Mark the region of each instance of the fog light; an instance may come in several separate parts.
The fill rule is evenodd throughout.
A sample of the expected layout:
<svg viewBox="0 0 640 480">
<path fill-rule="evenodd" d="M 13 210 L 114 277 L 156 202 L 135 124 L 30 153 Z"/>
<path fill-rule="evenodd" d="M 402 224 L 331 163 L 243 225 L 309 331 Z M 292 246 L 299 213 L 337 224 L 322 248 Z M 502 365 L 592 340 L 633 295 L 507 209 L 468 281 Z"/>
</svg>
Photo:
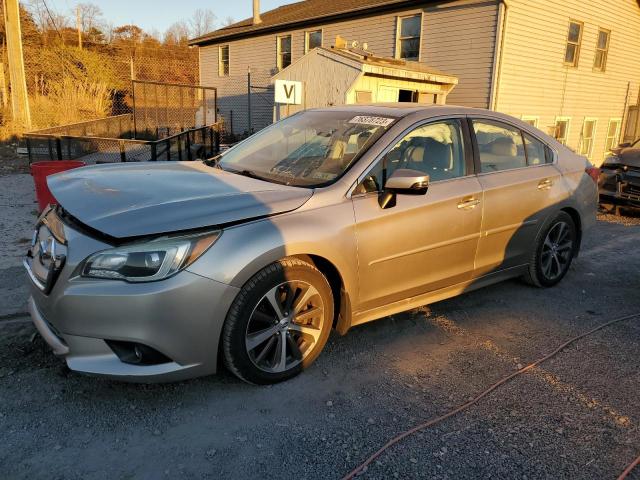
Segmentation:
<svg viewBox="0 0 640 480">
<path fill-rule="evenodd" d="M 148 346 L 139 343 L 110 340 L 104 340 L 107 344 L 123 363 L 138 365 L 154 365 L 172 362 L 172 360 L 160 352 Z"/>
</svg>

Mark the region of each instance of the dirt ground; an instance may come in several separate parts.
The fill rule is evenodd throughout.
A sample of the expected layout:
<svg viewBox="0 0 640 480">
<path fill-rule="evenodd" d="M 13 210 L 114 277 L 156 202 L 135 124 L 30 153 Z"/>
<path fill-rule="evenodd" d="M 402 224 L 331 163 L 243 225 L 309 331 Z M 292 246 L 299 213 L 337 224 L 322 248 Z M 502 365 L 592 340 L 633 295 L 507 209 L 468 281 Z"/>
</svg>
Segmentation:
<svg viewBox="0 0 640 480">
<path fill-rule="evenodd" d="M 306 372 L 291 381 L 268 388 L 245 385 L 227 373 L 175 384 L 155 385 L 126 384 L 71 373 L 48 350 L 24 315 L 25 277 L 20 266 L 25 237 L 29 239 L 34 207 L 29 175 L 0 175 L 0 198 L 3 259 L 0 268 L 0 479 L 212 478 L 339 479 L 396 434 L 467 401 L 500 378 L 547 353 L 567 339 L 615 317 L 640 312 L 640 219 L 602 216 L 564 282 L 544 291 L 513 280 L 356 328 L 343 337 L 333 336 L 317 362 Z M 360 478 L 507 479 L 614 479 L 640 452 L 640 318 L 611 326 L 579 342 L 540 367 L 515 379 L 460 415 L 410 437 L 383 454 Z M 629 478 L 640 480 L 640 471 Z"/>
<path fill-rule="evenodd" d="M 29 169 L 29 163 L 27 155 L 17 155 L 16 153 L 17 143 L 13 142 L 0 142 L 0 175 L 15 173 L 28 173 Z"/>
</svg>

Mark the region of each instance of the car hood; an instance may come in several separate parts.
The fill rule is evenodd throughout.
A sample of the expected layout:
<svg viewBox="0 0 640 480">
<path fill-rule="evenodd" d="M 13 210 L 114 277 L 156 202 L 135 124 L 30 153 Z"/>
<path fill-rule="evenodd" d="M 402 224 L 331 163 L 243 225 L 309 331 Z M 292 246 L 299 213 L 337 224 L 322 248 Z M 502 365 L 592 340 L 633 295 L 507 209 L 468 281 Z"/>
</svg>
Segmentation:
<svg viewBox="0 0 640 480">
<path fill-rule="evenodd" d="M 201 162 L 144 162 L 146 163 L 99 165 L 71 170 L 48 177 L 47 181 L 50 191 L 65 211 L 82 223 L 111 237 L 123 238 L 165 233 L 208 227 L 214 227 L 295 210 L 304 204 L 312 196 L 313 190 L 275 184 L 235 174 L 207 166 Z"/>
<path fill-rule="evenodd" d="M 618 163 L 622 164 L 627 165 L 634 168 L 640 168 L 640 147 L 629 147 L 621 150 L 618 156 L 620 160 Z"/>
</svg>

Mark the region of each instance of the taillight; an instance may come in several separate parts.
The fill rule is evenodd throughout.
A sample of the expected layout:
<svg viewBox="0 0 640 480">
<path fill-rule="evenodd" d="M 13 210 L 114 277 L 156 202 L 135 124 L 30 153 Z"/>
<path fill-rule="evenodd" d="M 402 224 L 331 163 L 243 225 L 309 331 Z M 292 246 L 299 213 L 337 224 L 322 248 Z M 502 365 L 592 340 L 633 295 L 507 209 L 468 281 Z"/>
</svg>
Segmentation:
<svg viewBox="0 0 640 480">
<path fill-rule="evenodd" d="M 593 180 L 593 181 L 597 183 L 601 172 L 600 168 L 595 167 L 591 166 L 593 167 L 586 168 L 585 171 Z"/>
</svg>

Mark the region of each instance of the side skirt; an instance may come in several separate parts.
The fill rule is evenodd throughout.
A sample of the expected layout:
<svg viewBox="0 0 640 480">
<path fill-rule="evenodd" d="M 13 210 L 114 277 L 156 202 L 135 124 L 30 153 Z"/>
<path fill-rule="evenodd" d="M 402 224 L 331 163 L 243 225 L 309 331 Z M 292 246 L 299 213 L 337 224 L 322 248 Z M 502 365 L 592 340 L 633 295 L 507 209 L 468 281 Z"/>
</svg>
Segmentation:
<svg viewBox="0 0 640 480">
<path fill-rule="evenodd" d="M 379 307 L 361 312 L 354 312 L 352 317 L 351 326 L 355 326 L 365 323 L 390 315 L 398 313 L 453 297 L 468 292 L 512 278 L 518 277 L 526 272 L 528 265 L 525 264 L 485 275 L 477 278 L 440 289 L 417 296 L 409 298 Z"/>
</svg>

